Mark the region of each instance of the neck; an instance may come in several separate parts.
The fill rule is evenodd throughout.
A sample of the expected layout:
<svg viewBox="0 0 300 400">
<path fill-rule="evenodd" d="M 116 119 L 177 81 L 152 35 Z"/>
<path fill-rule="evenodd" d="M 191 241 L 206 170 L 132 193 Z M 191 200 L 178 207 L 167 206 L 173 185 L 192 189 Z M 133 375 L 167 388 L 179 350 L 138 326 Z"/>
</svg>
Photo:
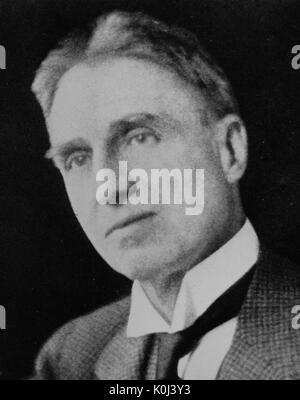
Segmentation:
<svg viewBox="0 0 300 400">
<path fill-rule="evenodd" d="M 157 310 L 169 324 L 171 323 L 177 298 L 184 276 L 189 270 L 202 261 L 225 244 L 228 241 L 241 229 L 245 221 L 245 217 L 244 213 L 240 213 L 239 218 L 234 219 L 230 225 L 230 229 L 227 229 L 221 240 L 216 240 L 214 246 L 210 245 L 206 252 L 201 254 L 197 261 L 185 268 L 168 274 L 161 273 L 156 275 L 155 280 L 139 281 L 144 290 L 148 298 Z M 171 269 L 167 268 L 162 268 L 162 271 L 167 271 Z M 184 260 L 182 260 L 183 264 Z"/>
</svg>

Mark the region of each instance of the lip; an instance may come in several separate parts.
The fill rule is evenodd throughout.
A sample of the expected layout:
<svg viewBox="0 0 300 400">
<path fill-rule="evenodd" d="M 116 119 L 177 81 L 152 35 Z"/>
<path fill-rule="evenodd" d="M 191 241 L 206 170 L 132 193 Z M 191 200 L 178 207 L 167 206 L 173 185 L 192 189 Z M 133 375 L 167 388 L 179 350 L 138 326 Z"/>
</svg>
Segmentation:
<svg viewBox="0 0 300 400">
<path fill-rule="evenodd" d="M 106 238 L 114 231 L 118 229 L 121 229 L 128 226 L 132 224 L 151 217 L 155 215 L 157 215 L 153 212 L 146 212 L 144 213 L 143 213 L 131 216 L 128 217 L 123 220 L 120 221 L 115 224 L 110 228 L 109 228 L 105 234 L 105 238 Z"/>
</svg>

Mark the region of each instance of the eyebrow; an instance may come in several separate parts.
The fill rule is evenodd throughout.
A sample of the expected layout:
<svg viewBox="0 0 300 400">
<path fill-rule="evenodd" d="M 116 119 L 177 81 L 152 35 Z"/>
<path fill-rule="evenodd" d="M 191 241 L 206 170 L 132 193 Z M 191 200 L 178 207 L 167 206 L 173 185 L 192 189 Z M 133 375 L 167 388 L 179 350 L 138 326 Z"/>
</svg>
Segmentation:
<svg viewBox="0 0 300 400">
<path fill-rule="evenodd" d="M 120 126 L 124 126 L 125 128 L 128 124 L 129 127 L 133 127 L 147 124 L 151 124 L 155 123 L 158 119 L 160 119 L 158 115 L 147 113 L 140 113 L 136 114 L 132 114 L 124 118 L 122 118 L 110 124 L 110 131 L 113 131 L 112 132 Z"/>
<path fill-rule="evenodd" d="M 44 157 L 48 159 L 52 159 L 52 160 L 57 157 L 61 159 L 65 158 L 73 152 L 79 150 L 89 150 L 92 148 L 91 147 L 87 141 L 82 138 L 78 137 L 67 142 L 53 146 L 51 146 L 49 150 L 47 150 Z"/>
<path fill-rule="evenodd" d="M 125 134 L 129 131 L 140 127 L 153 125 L 158 123 L 160 118 L 156 115 L 147 113 L 142 113 L 138 114 L 132 114 L 125 118 L 120 119 L 110 124 L 109 130 L 110 136 L 110 140 L 117 136 Z"/>
<path fill-rule="evenodd" d="M 113 148 L 115 143 L 122 137 L 126 135 L 129 131 L 146 126 L 156 127 L 158 129 L 162 129 L 166 127 L 173 129 L 181 123 L 167 114 L 136 113 L 120 119 L 111 123 L 109 127 L 109 136 L 106 140 L 106 144 L 108 148 Z M 79 150 L 91 150 L 91 146 L 85 139 L 78 137 L 67 142 L 52 146 L 50 148 L 45 154 L 45 158 L 53 160 L 58 157 L 61 159 L 65 158 L 73 152 Z"/>
<path fill-rule="evenodd" d="M 109 128 L 109 132 L 110 134 L 107 140 L 107 146 L 111 147 L 115 144 L 117 140 L 125 135 L 132 130 L 143 127 L 155 128 L 161 130 L 167 127 L 170 129 L 173 129 L 181 123 L 167 114 L 161 113 L 162 114 L 140 113 L 137 114 L 133 114 L 112 123 Z"/>
</svg>

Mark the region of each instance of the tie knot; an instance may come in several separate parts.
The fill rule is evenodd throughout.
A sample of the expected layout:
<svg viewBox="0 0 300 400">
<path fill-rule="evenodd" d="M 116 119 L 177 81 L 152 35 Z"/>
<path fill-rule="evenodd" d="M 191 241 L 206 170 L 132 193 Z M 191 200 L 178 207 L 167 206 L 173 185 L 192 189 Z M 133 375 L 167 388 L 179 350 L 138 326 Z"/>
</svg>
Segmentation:
<svg viewBox="0 0 300 400">
<path fill-rule="evenodd" d="M 166 333 L 161 333 L 157 334 L 158 338 L 158 352 L 157 379 L 178 379 L 177 372 L 177 366 L 179 359 L 193 350 L 197 345 L 200 339 L 208 332 L 237 316 L 240 310 L 248 288 L 253 276 L 254 268 L 253 268 L 222 295 L 189 327 L 181 331 L 172 334 Z"/>
</svg>

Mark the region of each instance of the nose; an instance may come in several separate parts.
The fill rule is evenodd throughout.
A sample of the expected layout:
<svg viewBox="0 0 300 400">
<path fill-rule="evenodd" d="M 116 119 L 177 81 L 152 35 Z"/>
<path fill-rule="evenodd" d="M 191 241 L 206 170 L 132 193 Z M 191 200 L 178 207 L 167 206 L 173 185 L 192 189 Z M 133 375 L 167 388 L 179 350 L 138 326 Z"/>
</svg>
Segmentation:
<svg viewBox="0 0 300 400">
<path fill-rule="evenodd" d="M 121 206 L 128 203 L 128 197 L 129 191 L 134 182 L 128 180 L 129 171 L 127 161 L 118 159 L 117 157 L 109 156 L 100 152 L 98 152 L 97 162 L 95 162 L 96 199 L 98 204 L 112 206 L 114 207 Z"/>
</svg>

